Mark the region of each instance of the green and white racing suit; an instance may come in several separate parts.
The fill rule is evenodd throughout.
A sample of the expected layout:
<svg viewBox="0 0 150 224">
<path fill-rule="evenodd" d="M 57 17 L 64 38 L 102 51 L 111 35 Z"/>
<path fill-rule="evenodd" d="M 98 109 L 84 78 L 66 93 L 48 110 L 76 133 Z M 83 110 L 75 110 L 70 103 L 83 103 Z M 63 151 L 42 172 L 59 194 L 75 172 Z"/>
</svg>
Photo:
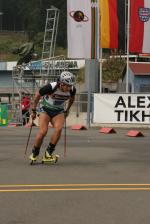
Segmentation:
<svg viewBox="0 0 150 224">
<path fill-rule="evenodd" d="M 40 108 L 40 112 L 45 112 L 51 117 L 53 117 L 57 115 L 57 114 L 64 113 L 64 105 L 65 101 L 67 101 L 70 97 L 75 96 L 76 92 L 76 90 L 75 86 L 72 86 L 70 91 L 66 92 L 61 91 L 60 87 L 59 89 L 59 84 L 56 82 L 52 82 L 42 87 L 39 91 L 40 95 L 44 97 L 43 98 L 41 102 Z"/>
</svg>

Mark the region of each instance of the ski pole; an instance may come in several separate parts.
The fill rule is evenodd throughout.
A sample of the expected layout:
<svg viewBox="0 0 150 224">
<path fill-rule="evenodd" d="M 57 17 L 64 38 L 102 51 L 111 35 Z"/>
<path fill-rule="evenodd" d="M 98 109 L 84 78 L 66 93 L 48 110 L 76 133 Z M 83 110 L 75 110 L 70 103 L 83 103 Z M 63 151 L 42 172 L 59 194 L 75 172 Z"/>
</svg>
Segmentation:
<svg viewBox="0 0 150 224">
<path fill-rule="evenodd" d="M 66 116 L 65 116 L 64 129 L 64 158 L 66 158 Z"/>
<path fill-rule="evenodd" d="M 25 150 L 24 154 L 26 155 L 29 142 L 30 138 L 33 125 L 33 121 L 32 121 L 29 133 L 27 141 Z"/>
</svg>

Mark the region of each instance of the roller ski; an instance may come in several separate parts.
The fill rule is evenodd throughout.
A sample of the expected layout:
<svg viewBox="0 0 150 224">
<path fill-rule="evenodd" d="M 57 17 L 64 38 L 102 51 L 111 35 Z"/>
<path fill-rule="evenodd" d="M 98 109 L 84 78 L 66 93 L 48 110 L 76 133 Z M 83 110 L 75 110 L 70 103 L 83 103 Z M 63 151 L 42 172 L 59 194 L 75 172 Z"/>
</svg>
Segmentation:
<svg viewBox="0 0 150 224">
<path fill-rule="evenodd" d="M 59 159 L 59 155 L 53 155 L 55 154 L 52 155 L 51 153 L 51 155 L 47 152 L 49 151 L 46 151 L 42 159 L 42 164 L 46 163 L 49 164 L 53 164 L 57 163 L 58 159 Z"/>
<path fill-rule="evenodd" d="M 29 157 L 30 161 L 30 163 L 32 166 L 34 162 L 35 163 L 37 161 L 39 154 L 39 150 L 38 149 L 34 149 L 33 148 L 32 153 Z"/>
</svg>

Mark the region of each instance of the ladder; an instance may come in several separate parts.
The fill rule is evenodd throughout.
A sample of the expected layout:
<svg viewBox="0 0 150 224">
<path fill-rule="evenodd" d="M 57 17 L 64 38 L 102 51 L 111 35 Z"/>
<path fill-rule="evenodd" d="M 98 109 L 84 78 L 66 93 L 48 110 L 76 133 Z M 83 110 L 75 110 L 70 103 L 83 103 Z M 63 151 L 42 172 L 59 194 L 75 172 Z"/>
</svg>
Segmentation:
<svg viewBox="0 0 150 224">
<path fill-rule="evenodd" d="M 43 45 L 41 61 L 43 62 L 44 61 L 47 59 L 48 62 L 46 68 L 41 64 L 41 69 L 40 71 L 41 75 L 43 78 L 44 79 L 50 75 L 50 66 L 49 59 L 52 57 L 54 57 L 56 42 L 57 32 L 58 28 L 59 16 L 60 10 L 53 6 L 52 5 L 50 9 L 47 9 L 46 23 L 45 28 L 44 38 Z"/>
</svg>

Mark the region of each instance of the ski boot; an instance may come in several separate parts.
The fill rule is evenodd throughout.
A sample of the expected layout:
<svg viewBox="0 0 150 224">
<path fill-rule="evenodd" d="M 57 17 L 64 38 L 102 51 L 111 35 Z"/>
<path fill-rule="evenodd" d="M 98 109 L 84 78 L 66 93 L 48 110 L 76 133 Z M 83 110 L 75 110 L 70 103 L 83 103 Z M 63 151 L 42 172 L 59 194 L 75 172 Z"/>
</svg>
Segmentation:
<svg viewBox="0 0 150 224">
<path fill-rule="evenodd" d="M 34 162 L 36 162 L 37 159 L 39 155 L 40 150 L 41 149 L 37 148 L 34 147 L 32 151 L 32 153 L 29 157 L 29 159 L 32 161 L 30 162 L 31 166 Z"/>
<path fill-rule="evenodd" d="M 55 155 L 49 154 L 50 153 L 46 150 L 44 155 L 42 159 L 42 164 L 47 163 L 48 163 L 52 164 L 57 163 L 58 159 L 59 159 L 59 155 Z"/>
</svg>

